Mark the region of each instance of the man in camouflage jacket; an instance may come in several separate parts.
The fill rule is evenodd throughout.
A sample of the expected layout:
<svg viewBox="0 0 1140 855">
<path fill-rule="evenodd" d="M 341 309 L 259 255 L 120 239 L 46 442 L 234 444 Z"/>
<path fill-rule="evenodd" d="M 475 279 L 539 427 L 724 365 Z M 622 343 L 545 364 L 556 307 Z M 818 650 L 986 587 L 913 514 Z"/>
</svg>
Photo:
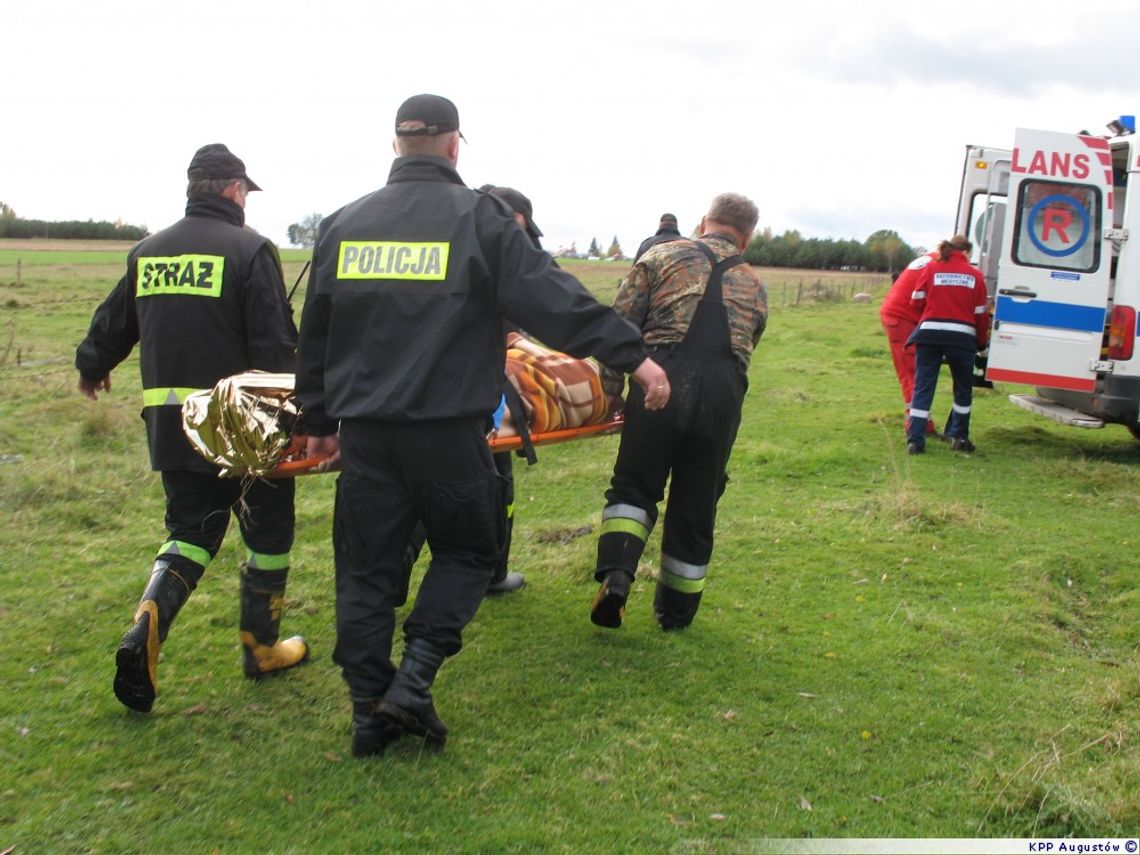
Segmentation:
<svg viewBox="0 0 1140 855">
<path fill-rule="evenodd" d="M 632 387 L 625 408 L 625 424 L 600 529 L 595 577 L 601 584 L 590 618 L 596 625 L 615 628 L 621 624 L 628 595 L 644 546 L 656 521 L 667 480 L 672 477 L 666 511 L 654 610 L 662 629 L 679 629 L 691 624 L 698 609 L 712 551 L 716 508 L 727 482 L 726 467 L 739 424 L 751 354 L 766 325 L 767 299 L 765 286 L 740 256 L 751 237 L 759 216 L 753 202 L 737 194 L 722 194 L 713 200 L 696 240 L 679 239 L 650 248 L 622 281 L 613 308 L 641 329 L 646 346 L 668 374 L 672 397 L 665 410 L 646 411 L 641 390 Z M 607 393 L 621 395 L 621 375 L 605 371 Z"/>
</svg>

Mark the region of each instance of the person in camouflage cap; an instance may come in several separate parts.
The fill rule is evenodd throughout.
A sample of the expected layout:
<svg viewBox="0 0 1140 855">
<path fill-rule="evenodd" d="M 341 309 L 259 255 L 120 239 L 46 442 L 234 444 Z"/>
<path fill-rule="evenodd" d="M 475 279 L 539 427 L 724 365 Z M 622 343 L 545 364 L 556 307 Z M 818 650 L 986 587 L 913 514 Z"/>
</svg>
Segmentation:
<svg viewBox="0 0 1140 855">
<path fill-rule="evenodd" d="M 625 407 L 625 423 L 600 529 L 595 577 L 601 584 L 590 616 L 595 625 L 619 628 L 632 582 L 671 473 L 654 607 L 659 626 L 668 631 L 690 625 L 698 609 L 711 556 L 717 503 L 727 484 L 727 462 L 737 433 L 752 351 L 764 331 L 767 317 L 766 287 L 741 256 L 759 220 L 756 205 L 738 193 L 717 195 L 701 222 L 699 239 L 678 239 L 651 247 L 630 270 L 618 289 L 613 308 L 640 329 L 648 349 L 667 372 L 673 397 L 666 409 L 650 412 L 644 408 L 642 391 L 632 387 Z M 608 394 L 620 396 L 623 386 L 620 374 L 604 371 Z"/>
</svg>

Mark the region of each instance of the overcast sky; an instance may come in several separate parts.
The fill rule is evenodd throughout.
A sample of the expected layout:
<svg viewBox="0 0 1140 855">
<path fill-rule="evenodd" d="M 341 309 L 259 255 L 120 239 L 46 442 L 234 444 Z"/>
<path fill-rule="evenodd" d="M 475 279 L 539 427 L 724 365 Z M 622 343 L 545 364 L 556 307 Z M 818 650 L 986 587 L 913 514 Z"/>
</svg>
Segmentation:
<svg viewBox="0 0 1140 855">
<path fill-rule="evenodd" d="M 674 2 L 383 2 L 379 0 L 151 2 L 42 0 L 8 5 L 2 19 L 5 82 L 0 89 L 0 198 L 24 218 L 120 220 L 157 230 L 182 216 L 187 162 L 200 144 L 225 142 L 266 192 L 251 194 L 246 221 L 284 246 L 287 226 L 310 213 L 327 214 L 385 183 L 390 161 L 394 113 L 405 97 L 425 91 L 456 102 L 465 136 L 458 168 L 467 185 L 511 185 L 531 197 L 546 249 L 619 239 L 627 254 L 656 229 L 660 213 L 674 212 L 688 234 L 717 192 L 739 191 L 758 203 L 761 228 L 797 229 L 806 237 L 863 239 L 879 228 L 894 228 L 912 246 L 931 246 L 951 233 L 966 143 L 1011 146 L 1015 127 L 1103 133 L 1110 118 L 1140 112 L 1140 7 L 1135 0 L 998 0 L 973 7 L 899 0 L 684 3 Z"/>
</svg>

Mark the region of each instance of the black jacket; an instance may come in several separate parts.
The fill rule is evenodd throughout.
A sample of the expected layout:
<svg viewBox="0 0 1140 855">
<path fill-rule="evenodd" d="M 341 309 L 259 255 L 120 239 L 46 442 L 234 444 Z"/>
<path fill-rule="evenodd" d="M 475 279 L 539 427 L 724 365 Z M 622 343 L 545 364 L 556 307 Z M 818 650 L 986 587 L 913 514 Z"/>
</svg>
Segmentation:
<svg viewBox="0 0 1140 855">
<path fill-rule="evenodd" d="M 635 264 L 648 249 L 657 244 L 676 240 L 681 237 L 680 232 L 676 229 L 661 227 L 654 235 L 647 238 L 641 243 L 633 260 Z"/>
<path fill-rule="evenodd" d="M 191 197 L 183 219 L 137 244 L 128 254 L 126 274 L 95 312 L 86 338 L 77 348 L 76 365 L 84 379 L 93 382 L 107 376 L 139 344 L 144 406 L 152 468 L 160 470 L 218 471 L 195 452 L 181 430 L 181 403 L 189 392 L 212 387 L 221 378 L 252 369 L 289 373 L 293 369 L 297 333 L 287 300 L 278 254 L 271 241 L 243 227 L 244 215 L 241 207 L 213 193 Z"/>
<path fill-rule="evenodd" d="M 334 433 L 338 419 L 363 419 L 399 422 L 487 416 L 500 401 L 505 355 L 501 320 L 505 318 L 549 345 L 581 358 L 592 354 L 618 370 L 631 371 L 648 355 L 636 328 L 596 301 L 576 279 L 556 267 L 548 254 L 536 248 L 497 199 L 467 188 L 445 158 L 409 155 L 394 160 L 387 185 L 322 220 L 302 319 L 296 390 L 311 435 Z"/>
</svg>

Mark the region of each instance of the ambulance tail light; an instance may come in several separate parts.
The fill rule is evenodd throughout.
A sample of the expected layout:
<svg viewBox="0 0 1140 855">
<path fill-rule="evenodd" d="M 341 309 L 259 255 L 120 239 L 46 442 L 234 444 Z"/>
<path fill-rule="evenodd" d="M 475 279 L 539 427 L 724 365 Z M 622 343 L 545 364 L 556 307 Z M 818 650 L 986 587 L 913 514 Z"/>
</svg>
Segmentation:
<svg viewBox="0 0 1140 855">
<path fill-rule="evenodd" d="M 1136 332 L 1136 312 L 1134 308 L 1129 306 L 1115 305 L 1111 311 L 1107 357 L 1114 360 L 1130 360 L 1133 355 Z"/>
</svg>

